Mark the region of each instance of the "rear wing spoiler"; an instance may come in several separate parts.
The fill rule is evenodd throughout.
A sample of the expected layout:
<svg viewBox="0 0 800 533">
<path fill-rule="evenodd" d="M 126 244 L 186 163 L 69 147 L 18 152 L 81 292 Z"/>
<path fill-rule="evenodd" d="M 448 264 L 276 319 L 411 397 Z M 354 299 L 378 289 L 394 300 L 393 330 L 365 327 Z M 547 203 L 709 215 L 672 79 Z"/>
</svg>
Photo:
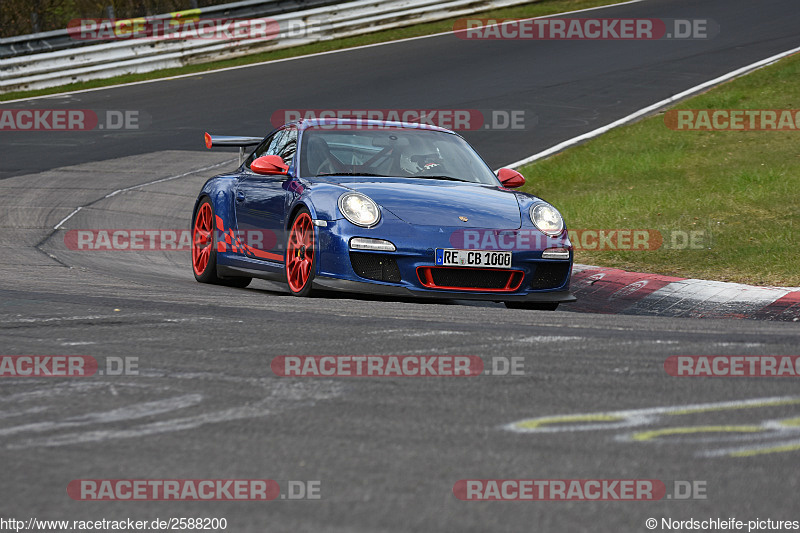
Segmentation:
<svg viewBox="0 0 800 533">
<path fill-rule="evenodd" d="M 206 148 L 210 149 L 214 146 L 235 146 L 239 147 L 239 163 L 240 165 L 244 162 L 245 148 L 260 144 L 263 138 L 259 137 L 231 136 L 212 135 L 206 132 L 204 135 Z"/>
</svg>

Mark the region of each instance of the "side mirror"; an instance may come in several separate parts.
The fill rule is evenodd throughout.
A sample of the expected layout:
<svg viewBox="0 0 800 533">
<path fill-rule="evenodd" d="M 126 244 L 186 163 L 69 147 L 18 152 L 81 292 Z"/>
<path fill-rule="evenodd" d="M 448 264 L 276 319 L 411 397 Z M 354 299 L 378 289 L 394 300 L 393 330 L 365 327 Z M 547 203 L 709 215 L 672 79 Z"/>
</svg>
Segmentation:
<svg viewBox="0 0 800 533">
<path fill-rule="evenodd" d="M 525 179 L 521 173 L 509 168 L 501 168 L 498 172 L 498 178 L 504 187 L 509 188 L 518 188 L 525 184 Z"/>
<path fill-rule="evenodd" d="M 280 156 L 274 155 L 268 155 L 257 158 L 251 163 L 250 168 L 253 172 L 263 175 L 287 175 L 289 167 L 285 164 Z"/>
</svg>

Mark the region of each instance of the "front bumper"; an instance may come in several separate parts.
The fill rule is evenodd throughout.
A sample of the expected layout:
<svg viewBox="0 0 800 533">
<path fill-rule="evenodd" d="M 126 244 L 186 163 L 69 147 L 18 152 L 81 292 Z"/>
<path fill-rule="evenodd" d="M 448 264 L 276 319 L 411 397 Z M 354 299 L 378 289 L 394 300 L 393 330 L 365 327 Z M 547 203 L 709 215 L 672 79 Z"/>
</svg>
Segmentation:
<svg viewBox="0 0 800 533">
<path fill-rule="evenodd" d="M 542 302 L 569 302 L 577 300 L 569 291 L 573 253 L 566 232 L 561 237 L 548 239 L 544 245 L 512 249 L 512 263 L 509 271 L 521 272 L 523 280 L 508 283 L 514 290 L 463 288 L 453 290 L 432 285 L 431 279 L 419 274 L 435 265 L 435 249 L 462 248 L 456 236 L 465 230 L 460 227 L 445 227 L 412 225 L 385 215 L 377 227 L 367 229 L 357 227 L 344 220 L 328 221 L 326 226 L 318 228 L 319 252 L 315 286 L 332 290 L 393 295 L 420 298 L 465 299 L 499 301 Z M 392 258 L 392 273 L 385 271 L 382 278 L 366 277 L 353 266 L 351 252 L 360 256 L 371 255 Z M 388 240 L 396 246 L 396 252 L 374 252 L 350 249 L 349 240 L 354 237 Z M 570 250 L 569 260 L 542 259 L 542 252 L 549 247 L 562 247 Z M 554 266 L 562 273 L 553 283 L 541 283 L 540 277 Z M 514 230 L 480 230 L 506 233 L 539 231 L 526 227 Z M 498 243 L 520 242 L 509 236 L 508 240 L 498 239 Z"/>
<path fill-rule="evenodd" d="M 374 294 L 401 297 L 497 301 L 509 301 L 547 303 L 569 303 L 578 300 L 569 290 L 563 290 L 543 292 L 513 293 L 496 293 L 456 291 L 431 290 L 413 290 L 407 287 L 366 281 L 357 281 L 326 277 L 316 277 L 313 281 L 313 288 L 345 292 Z"/>
</svg>

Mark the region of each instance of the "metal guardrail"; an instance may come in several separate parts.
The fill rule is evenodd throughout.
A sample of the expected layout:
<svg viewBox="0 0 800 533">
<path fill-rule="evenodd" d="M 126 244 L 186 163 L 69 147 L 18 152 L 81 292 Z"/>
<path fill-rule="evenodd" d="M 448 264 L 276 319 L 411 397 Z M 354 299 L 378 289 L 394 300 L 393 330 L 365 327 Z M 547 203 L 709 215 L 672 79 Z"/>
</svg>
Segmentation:
<svg viewBox="0 0 800 533">
<path fill-rule="evenodd" d="M 187 11 L 200 18 L 213 18 L 217 17 L 236 18 L 252 18 L 265 17 L 279 14 L 296 12 L 300 10 L 347 2 L 347 0 L 244 0 L 236 2 L 206 7 Z M 87 46 L 87 42 L 73 39 L 67 29 L 60 29 L 40 33 L 16 36 L 7 38 L 0 38 L 0 59 Z M 152 20 L 159 20 L 168 19 L 177 13 L 185 12 L 175 12 L 145 18 Z"/>
<path fill-rule="evenodd" d="M 0 60 L 0 93 L 14 91 L 39 89 L 133 73 L 141 73 L 303 45 L 324 40 L 347 37 L 426 22 L 461 16 L 496 8 L 532 3 L 539 0 L 358 0 L 287 13 L 281 13 L 269 18 L 280 27 L 280 33 L 274 39 L 214 39 L 164 40 L 142 39 L 109 42 Z M 216 12 L 216 16 L 232 16 L 227 13 Z"/>
</svg>

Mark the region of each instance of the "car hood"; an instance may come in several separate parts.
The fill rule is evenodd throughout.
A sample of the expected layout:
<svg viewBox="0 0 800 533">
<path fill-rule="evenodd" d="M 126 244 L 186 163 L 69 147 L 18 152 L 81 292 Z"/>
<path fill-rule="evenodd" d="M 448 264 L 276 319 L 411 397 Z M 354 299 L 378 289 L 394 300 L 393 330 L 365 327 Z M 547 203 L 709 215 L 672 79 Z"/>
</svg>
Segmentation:
<svg viewBox="0 0 800 533">
<path fill-rule="evenodd" d="M 466 228 L 505 229 L 517 229 L 521 227 L 520 207 L 513 191 L 485 185 L 437 180 L 413 179 L 400 179 L 396 181 L 369 182 L 365 181 L 339 182 L 341 186 L 360 192 L 368 196 L 381 206 L 404 221 L 414 225 L 433 226 L 458 226 Z"/>
</svg>

